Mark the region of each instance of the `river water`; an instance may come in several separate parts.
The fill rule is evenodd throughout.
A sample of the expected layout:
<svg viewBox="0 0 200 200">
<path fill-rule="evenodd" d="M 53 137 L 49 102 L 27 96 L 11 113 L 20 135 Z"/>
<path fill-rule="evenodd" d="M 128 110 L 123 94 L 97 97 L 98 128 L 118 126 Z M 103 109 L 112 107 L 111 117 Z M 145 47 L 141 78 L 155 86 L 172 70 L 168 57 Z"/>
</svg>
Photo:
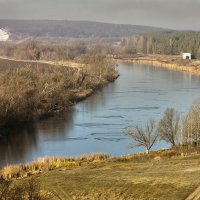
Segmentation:
<svg viewBox="0 0 200 200">
<path fill-rule="evenodd" d="M 53 117 L 24 127 L 20 127 L 11 130 L 5 138 L 0 138 L 0 166 L 11 164 L 28 162 L 37 159 L 38 157 L 53 156 L 65 156 L 67 155 L 74 156 L 96 152 L 103 152 L 108 153 L 114 156 L 143 151 L 143 148 L 137 148 L 131 149 L 127 148 L 131 141 L 122 133 L 125 128 L 137 123 L 142 125 L 150 118 L 154 118 L 158 121 L 167 107 L 172 107 L 183 114 L 187 112 L 193 101 L 197 99 L 200 95 L 200 77 L 194 76 L 188 73 L 173 71 L 167 69 L 135 64 L 119 63 L 118 69 L 120 76 L 115 82 L 110 84 L 90 97 L 76 105 L 67 112 L 58 114 Z M 167 148 L 168 144 L 159 141 L 155 148 Z"/>
</svg>

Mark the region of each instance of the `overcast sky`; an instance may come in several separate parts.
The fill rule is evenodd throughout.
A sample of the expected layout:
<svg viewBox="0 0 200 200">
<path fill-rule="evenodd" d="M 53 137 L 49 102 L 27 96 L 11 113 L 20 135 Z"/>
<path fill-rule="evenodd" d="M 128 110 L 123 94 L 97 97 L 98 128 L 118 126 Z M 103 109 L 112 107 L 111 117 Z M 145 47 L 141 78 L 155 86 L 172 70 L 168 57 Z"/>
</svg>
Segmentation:
<svg viewBox="0 0 200 200">
<path fill-rule="evenodd" d="M 80 20 L 85 20 L 126 24 L 145 25 L 161 27 L 166 27 L 176 29 L 187 29 L 200 30 L 200 0 L 0 0 L 0 19 L 57 19 Z"/>
</svg>

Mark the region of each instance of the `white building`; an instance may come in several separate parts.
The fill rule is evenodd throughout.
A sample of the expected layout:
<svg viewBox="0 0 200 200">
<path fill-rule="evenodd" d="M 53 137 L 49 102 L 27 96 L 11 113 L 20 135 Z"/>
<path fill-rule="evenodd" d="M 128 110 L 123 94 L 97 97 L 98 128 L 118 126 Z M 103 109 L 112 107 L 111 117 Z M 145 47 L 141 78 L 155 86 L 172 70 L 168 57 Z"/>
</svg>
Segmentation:
<svg viewBox="0 0 200 200">
<path fill-rule="evenodd" d="M 7 41 L 9 39 L 9 35 L 8 31 L 4 29 L 0 29 L 0 41 Z"/>
<path fill-rule="evenodd" d="M 187 59 L 191 60 L 192 56 L 192 54 L 190 53 L 182 53 L 182 57 L 183 59 Z"/>
</svg>

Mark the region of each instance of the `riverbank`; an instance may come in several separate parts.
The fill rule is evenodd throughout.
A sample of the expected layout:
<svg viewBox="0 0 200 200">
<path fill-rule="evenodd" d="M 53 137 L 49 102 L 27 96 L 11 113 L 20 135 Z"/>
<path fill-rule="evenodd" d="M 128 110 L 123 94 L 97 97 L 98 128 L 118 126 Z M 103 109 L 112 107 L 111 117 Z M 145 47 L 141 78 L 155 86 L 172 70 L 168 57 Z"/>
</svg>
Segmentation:
<svg viewBox="0 0 200 200">
<path fill-rule="evenodd" d="M 167 68 L 171 70 L 188 72 L 194 75 L 196 75 L 200 76 L 200 60 L 192 59 L 194 60 L 184 60 L 180 57 L 182 56 L 163 55 L 139 55 L 135 56 L 131 56 L 127 57 L 123 56 L 118 59 L 118 60 L 123 61 L 141 64 L 148 65 L 156 67 L 160 67 Z"/>
<path fill-rule="evenodd" d="M 36 179 L 41 185 L 41 189 L 45 191 L 50 191 L 61 199 L 130 199 L 150 199 L 169 200 L 173 199 L 180 200 L 184 199 L 196 189 L 200 183 L 199 164 L 200 154 L 182 155 L 173 150 L 162 150 L 153 152 L 148 155 L 142 153 L 117 157 L 111 157 L 105 154 L 97 154 L 80 156 L 76 158 L 44 158 L 26 165 L 10 166 L 2 169 L 0 173 L 4 176 L 11 175 L 15 185 L 19 185 L 22 181 L 27 180 L 31 177 Z"/>
<path fill-rule="evenodd" d="M 79 101 L 83 100 L 92 94 L 98 89 L 115 80 L 119 75 L 115 68 L 115 63 L 104 57 L 94 56 L 93 60 L 86 64 L 66 62 L 58 63 L 39 62 L 21 61 L 8 60 L 2 59 L 3 64 L 7 67 L 1 67 L 0 74 L 0 126 L 3 127 L 9 126 L 16 124 L 32 121 L 65 109 Z M 1 59 L 0 64 L 1 66 Z"/>
</svg>

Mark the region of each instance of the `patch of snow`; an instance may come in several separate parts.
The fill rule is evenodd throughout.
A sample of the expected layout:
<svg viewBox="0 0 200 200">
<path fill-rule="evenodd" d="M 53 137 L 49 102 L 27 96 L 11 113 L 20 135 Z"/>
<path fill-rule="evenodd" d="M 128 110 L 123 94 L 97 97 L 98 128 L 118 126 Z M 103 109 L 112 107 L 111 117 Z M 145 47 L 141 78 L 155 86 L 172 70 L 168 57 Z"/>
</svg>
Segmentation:
<svg viewBox="0 0 200 200">
<path fill-rule="evenodd" d="M 0 29 L 0 41 L 7 41 L 9 38 L 9 32 L 8 31 L 4 29 Z"/>
</svg>

